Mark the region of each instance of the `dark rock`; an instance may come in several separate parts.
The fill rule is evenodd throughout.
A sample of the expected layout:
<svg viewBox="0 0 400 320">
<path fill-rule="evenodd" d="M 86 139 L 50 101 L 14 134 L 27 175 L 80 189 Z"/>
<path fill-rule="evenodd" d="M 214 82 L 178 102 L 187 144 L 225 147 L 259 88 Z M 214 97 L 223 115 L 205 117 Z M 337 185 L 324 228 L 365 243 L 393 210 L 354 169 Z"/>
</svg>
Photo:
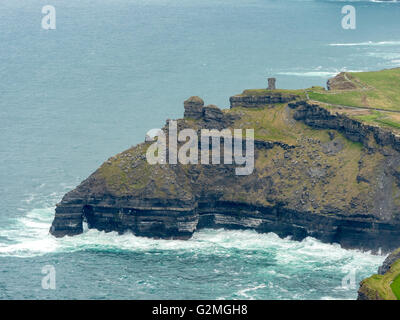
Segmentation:
<svg viewBox="0 0 400 320">
<path fill-rule="evenodd" d="M 349 77 L 351 77 L 350 75 L 344 72 L 341 72 L 333 78 L 329 79 L 327 82 L 327 89 L 330 90 L 352 90 L 357 89 L 356 85 L 353 82 L 349 81 Z"/>
<path fill-rule="evenodd" d="M 382 265 L 378 268 L 378 274 L 382 275 L 386 273 L 390 268 L 393 263 L 397 260 L 400 259 L 400 249 L 396 249 L 398 250 L 393 251 L 384 261 Z"/>
<path fill-rule="evenodd" d="M 340 152 L 344 147 L 344 145 L 342 141 L 338 139 L 336 139 L 322 144 L 323 150 L 324 153 L 330 155 L 334 155 Z"/>
<path fill-rule="evenodd" d="M 258 108 L 279 103 L 285 103 L 296 100 L 300 97 L 294 94 L 283 94 L 280 92 L 272 92 L 267 94 L 257 95 L 238 95 L 230 97 L 230 108 L 240 107 L 249 108 Z"/>
<path fill-rule="evenodd" d="M 203 117 L 204 121 L 221 121 L 223 118 L 223 113 L 217 106 L 213 105 L 209 105 L 205 107 L 204 108 L 204 115 Z"/>
<path fill-rule="evenodd" d="M 372 136 L 378 145 L 383 146 L 391 146 L 395 151 L 400 151 L 400 136 L 397 136 L 391 131 L 374 126 L 368 125 L 354 119 L 348 118 L 347 116 L 340 114 L 333 115 L 327 110 L 315 104 L 311 104 L 306 101 L 299 101 L 287 104 L 290 108 L 295 109 L 294 118 L 302 121 L 311 127 L 323 129 L 333 129 L 343 133 L 349 140 L 362 143 L 365 147 L 369 148 L 369 140 Z"/>
<path fill-rule="evenodd" d="M 199 119 L 202 118 L 203 114 L 203 110 L 204 102 L 200 97 L 196 96 L 192 96 L 184 102 L 184 109 L 185 109 L 184 113 L 184 117 L 187 118 Z"/>
</svg>

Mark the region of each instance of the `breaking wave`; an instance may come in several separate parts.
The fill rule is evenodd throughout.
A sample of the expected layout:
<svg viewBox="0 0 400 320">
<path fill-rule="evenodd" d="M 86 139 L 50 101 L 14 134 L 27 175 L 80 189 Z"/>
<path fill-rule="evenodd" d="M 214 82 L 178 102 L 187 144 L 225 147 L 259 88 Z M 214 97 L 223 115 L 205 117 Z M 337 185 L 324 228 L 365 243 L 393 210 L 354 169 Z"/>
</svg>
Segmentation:
<svg viewBox="0 0 400 320">
<path fill-rule="evenodd" d="M 314 70 L 310 71 L 294 71 L 280 72 L 276 74 L 281 75 L 289 76 L 308 77 L 313 77 L 328 78 L 333 77 L 339 73 L 344 71 L 349 72 L 359 72 L 362 70 L 347 70 L 347 68 L 338 69 L 332 70 L 322 70 L 321 71 L 322 67 L 319 67 Z"/>
<path fill-rule="evenodd" d="M 332 43 L 328 45 L 331 46 L 375 46 L 400 46 L 400 41 L 381 41 L 377 42 L 371 41 L 367 41 L 365 42 L 346 43 Z"/>
<path fill-rule="evenodd" d="M 325 0 L 328 2 L 361 2 L 384 3 L 400 3 L 400 1 L 398 0 Z"/>
<path fill-rule="evenodd" d="M 158 280 L 154 280 L 153 275 L 162 270 L 173 277 L 193 271 L 193 263 L 202 270 L 200 276 L 215 278 L 223 284 L 227 277 L 233 277 L 237 285 L 231 288 L 220 288 L 213 298 L 219 299 L 263 299 L 267 298 L 280 299 L 355 299 L 357 287 L 342 288 L 342 278 L 351 272 L 356 272 L 358 281 L 376 272 L 385 257 L 358 250 L 349 250 L 341 248 L 338 244 L 327 244 L 310 237 L 300 241 L 294 241 L 289 238 L 281 239 L 275 233 L 261 234 L 251 230 L 204 229 L 196 232 L 190 240 L 159 240 L 136 236 L 128 232 L 120 236 L 115 232 L 107 233 L 85 227 L 83 234 L 72 237 L 55 238 L 48 233 L 54 214 L 54 205 L 43 208 L 29 209 L 30 205 L 55 203 L 59 195 L 53 194 L 38 201 L 39 195 L 27 196 L 28 202 L 23 201 L 20 208 L 21 216 L 13 220 L 0 231 L 0 258 L 16 258 L 34 262 L 62 257 L 82 255 L 95 262 L 106 254 L 116 265 L 127 263 L 121 258 L 127 255 L 135 257 L 129 266 L 141 268 L 141 263 L 148 261 L 158 261 L 141 276 L 152 285 L 160 285 Z M 181 285 L 192 285 L 189 280 L 181 278 Z M 124 277 L 134 277 L 134 273 L 124 273 Z M 118 284 L 125 289 L 125 282 Z M 176 298 L 180 294 L 166 297 Z"/>
<path fill-rule="evenodd" d="M 321 78 L 331 77 L 335 76 L 338 72 L 320 71 L 309 71 L 305 72 L 280 72 L 277 74 L 282 75 L 291 76 L 310 77 L 323 77 Z"/>
<path fill-rule="evenodd" d="M 357 250 L 346 250 L 335 244 L 327 244 L 310 237 L 300 241 L 294 241 L 289 238 L 281 239 L 275 233 L 262 234 L 249 230 L 223 230 L 205 229 L 195 233 L 190 240 L 159 240 L 136 236 L 128 232 L 122 235 L 112 232 L 107 233 L 100 231 L 86 228 L 83 234 L 72 237 L 55 238 L 49 234 L 49 229 L 54 213 L 54 207 L 48 208 L 31 210 L 25 216 L 18 219 L 14 225 L 0 231 L 0 256 L 32 257 L 51 253 L 66 252 L 73 252 L 90 249 L 99 250 L 138 251 L 142 252 L 156 250 L 169 251 L 173 250 L 184 251 L 190 251 L 194 250 L 213 253 L 224 252 L 228 250 L 252 250 L 261 252 L 274 250 L 279 261 L 283 263 L 302 264 L 308 262 L 349 260 L 342 267 L 344 271 L 353 268 L 361 268 L 373 265 L 377 266 L 383 261 L 383 256 L 375 255 Z"/>
</svg>

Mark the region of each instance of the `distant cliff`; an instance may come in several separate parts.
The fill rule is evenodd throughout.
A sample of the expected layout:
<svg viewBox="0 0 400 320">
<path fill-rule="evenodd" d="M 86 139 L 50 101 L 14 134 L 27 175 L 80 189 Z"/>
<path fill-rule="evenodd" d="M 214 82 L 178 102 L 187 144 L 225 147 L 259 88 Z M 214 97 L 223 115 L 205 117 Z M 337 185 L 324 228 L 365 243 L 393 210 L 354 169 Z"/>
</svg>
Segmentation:
<svg viewBox="0 0 400 320">
<path fill-rule="evenodd" d="M 208 165 L 194 164 L 148 164 L 145 154 L 152 141 L 144 142 L 109 159 L 75 189 L 66 194 L 58 205 L 50 232 L 55 236 L 75 235 L 83 232 L 82 222 L 86 221 L 89 227 L 105 231 L 132 232 L 137 235 L 160 238 L 189 239 L 196 230 L 203 228 L 253 229 L 259 232 L 274 232 L 283 237 L 290 236 L 299 240 L 309 236 L 315 237 L 325 242 L 338 243 L 345 247 L 389 251 L 400 246 L 400 139 L 395 129 L 387 125 L 378 126 L 359 117 L 360 112 L 370 111 L 349 109 L 316 101 L 309 95 L 332 97 L 322 89 L 314 87 L 309 90 L 248 90 L 230 98 L 231 108 L 224 111 L 213 105 L 204 106 L 203 99 L 192 97 L 184 102 L 184 118 L 177 120 L 178 129 L 192 128 L 198 131 L 202 129 L 254 129 L 255 165 L 252 175 L 236 176 L 234 166 L 227 164 Z M 350 81 L 350 74 L 329 83 L 334 87 L 341 81 Z M 338 99 L 343 91 L 336 91 L 334 98 Z M 332 90 L 350 90 L 346 87 Z M 360 82 L 354 81 L 356 88 Z M 362 87 L 359 92 L 366 92 Z"/>
</svg>

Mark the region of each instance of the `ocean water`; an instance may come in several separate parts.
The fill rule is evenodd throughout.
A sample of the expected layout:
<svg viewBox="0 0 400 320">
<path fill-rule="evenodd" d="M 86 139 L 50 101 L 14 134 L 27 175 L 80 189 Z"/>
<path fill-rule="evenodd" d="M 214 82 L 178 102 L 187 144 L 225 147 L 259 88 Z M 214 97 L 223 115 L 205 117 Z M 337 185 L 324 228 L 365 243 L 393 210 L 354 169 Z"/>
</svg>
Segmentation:
<svg viewBox="0 0 400 320">
<path fill-rule="evenodd" d="M 48 234 L 56 203 L 109 157 L 142 141 L 147 130 L 162 126 L 167 118 L 177 118 L 183 115 L 183 101 L 190 96 L 199 95 L 207 102 L 227 108 L 229 96 L 239 93 L 244 89 L 266 87 L 266 77 L 275 76 L 280 88 L 298 88 L 325 84 L 327 79 L 342 70 L 364 71 L 400 66 L 400 1 L 224 0 L 1 0 L 0 16 L 0 299 L 34 299 L 43 298 L 66 299 L 206 299 L 355 299 L 358 286 L 342 286 L 342 278 L 352 272 L 357 282 L 376 272 L 385 256 L 344 249 L 308 238 L 300 242 L 279 238 L 273 234 L 258 234 L 251 231 L 201 230 L 189 241 L 156 240 L 89 230 L 80 236 L 55 239 Z M 347 4 L 355 6 L 357 13 L 357 29 L 344 31 L 341 26 L 341 7 Z M 42 6 L 55 5 L 57 17 L 57 30 L 41 30 Z M 56 290 L 42 289 L 42 267 L 52 264 L 56 271 Z"/>
</svg>

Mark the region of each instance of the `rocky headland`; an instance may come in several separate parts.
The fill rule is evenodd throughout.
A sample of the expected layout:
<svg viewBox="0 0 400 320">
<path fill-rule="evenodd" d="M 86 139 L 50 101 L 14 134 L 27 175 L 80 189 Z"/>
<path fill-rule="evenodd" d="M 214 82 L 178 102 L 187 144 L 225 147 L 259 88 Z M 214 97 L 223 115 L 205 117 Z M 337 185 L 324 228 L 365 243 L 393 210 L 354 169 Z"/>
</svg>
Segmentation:
<svg viewBox="0 0 400 320">
<path fill-rule="evenodd" d="M 376 89 L 384 96 L 385 91 L 365 80 L 362 75 L 345 73 L 329 81 L 329 90 L 317 87 L 304 90 L 247 90 L 230 98 L 230 109 L 220 109 L 213 105 L 206 106 L 200 97 L 192 97 L 184 102 L 184 117 L 177 120 L 178 129 L 191 128 L 198 131 L 202 129 L 253 128 L 255 135 L 255 166 L 251 175 L 235 176 L 235 166 L 227 164 L 160 164 L 150 165 L 146 160 L 146 151 L 153 141 L 146 141 L 110 158 L 75 189 L 66 194 L 57 206 L 50 232 L 57 237 L 78 235 L 83 232 L 83 221 L 87 222 L 89 228 L 122 233 L 128 231 L 140 236 L 160 238 L 189 239 L 196 230 L 204 228 L 251 229 L 261 232 L 274 232 L 283 237 L 290 236 L 297 241 L 309 236 L 331 243 L 338 243 L 344 247 L 388 252 L 400 246 L 400 135 L 388 117 L 398 112 L 392 108 L 384 116 L 375 114 L 379 108 L 375 106 Z M 352 94 L 348 105 L 343 105 L 348 94 Z M 360 94 L 361 106 L 353 100 Z M 396 74 L 400 74 L 399 69 L 393 69 Z"/>
</svg>

